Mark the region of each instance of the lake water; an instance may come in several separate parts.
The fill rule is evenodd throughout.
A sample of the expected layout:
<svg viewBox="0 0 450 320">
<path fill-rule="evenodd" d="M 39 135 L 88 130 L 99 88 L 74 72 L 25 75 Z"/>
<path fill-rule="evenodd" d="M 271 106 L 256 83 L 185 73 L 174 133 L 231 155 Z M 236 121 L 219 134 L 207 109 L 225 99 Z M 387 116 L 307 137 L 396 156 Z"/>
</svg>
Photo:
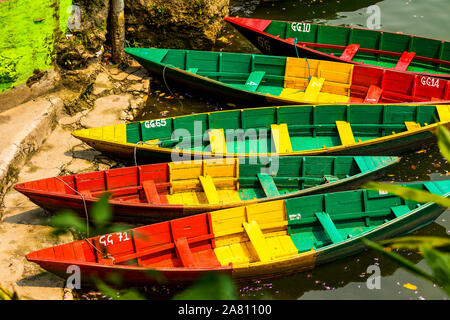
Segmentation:
<svg viewBox="0 0 450 320">
<path fill-rule="evenodd" d="M 367 250 L 361 254 L 320 267 L 312 271 L 270 280 L 255 280 L 247 284 L 239 285 L 240 299 L 421 299 L 436 299 L 440 300 L 448 298 L 440 288 L 411 274 L 373 250 Z M 419 35 L 446 40 L 450 40 L 449 0 L 422 0 L 350 1 L 344 0 L 302 1 L 291 0 L 262 3 L 255 1 L 232 1 L 230 15 L 267 19 L 300 21 L 338 25 L 366 27 L 367 20 L 370 15 L 366 12 L 369 6 L 376 5 L 381 9 L 381 30 Z M 227 107 L 226 102 L 217 102 L 208 97 L 199 97 L 175 87 L 152 83 L 152 95 L 149 96 L 147 110 L 138 118 L 147 119 L 201 112 L 220 110 Z M 441 156 L 437 147 L 433 146 L 404 157 L 399 165 L 386 174 L 382 180 L 401 182 L 409 181 L 446 179 L 446 173 L 450 171 L 450 164 Z M 216 46 L 215 50 L 259 53 L 254 47 L 231 27 L 227 25 L 224 30 L 224 35 L 229 43 Z M 419 236 L 431 235 L 448 237 L 450 224 L 450 211 L 446 210 L 433 224 L 414 233 Z M 366 274 L 368 266 L 375 264 L 379 266 L 381 273 L 381 289 L 367 289 L 366 280 L 372 274 Z M 405 251 L 401 254 L 422 268 L 427 269 L 426 263 L 420 254 Z M 403 286 L 410 283 L 418 288 L 413 290 Z"/>
</svg>

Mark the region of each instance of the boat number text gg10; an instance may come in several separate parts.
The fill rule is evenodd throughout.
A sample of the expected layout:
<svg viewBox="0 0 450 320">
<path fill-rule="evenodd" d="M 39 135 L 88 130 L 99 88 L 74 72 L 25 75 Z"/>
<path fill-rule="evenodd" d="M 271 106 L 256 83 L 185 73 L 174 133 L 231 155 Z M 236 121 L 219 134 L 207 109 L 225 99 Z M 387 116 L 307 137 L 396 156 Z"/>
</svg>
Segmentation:
<svg viewBox="0 0 450 320">
<path fill-rule="evenodd" d="M 311 28 L 311 25 L 308 23 L 304 23 L 298 22 L 300 23 L 291 23 L 291 27 L 293 31 L 304 32 L 310 32 Z"/>
</svg>

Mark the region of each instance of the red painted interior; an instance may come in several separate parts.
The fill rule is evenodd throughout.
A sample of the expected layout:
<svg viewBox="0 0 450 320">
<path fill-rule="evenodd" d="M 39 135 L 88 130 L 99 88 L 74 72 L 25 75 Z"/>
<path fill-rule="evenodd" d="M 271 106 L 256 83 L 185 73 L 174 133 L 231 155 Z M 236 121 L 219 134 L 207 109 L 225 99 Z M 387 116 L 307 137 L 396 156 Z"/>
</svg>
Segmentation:
<svg viewBox="0 0 450 320">
<path fill-rule="evenodd" d="M 160 267 L 193 268 L 197 267 L 208 268 L 213 268 L 221 266 L 216 257 L 213 249 L 214 245 L 209 212 L 187 217 L 137 228 L 131 230 L 109 234 L 53 247 L 33 252 L 27 255 L 28 260 L 36 262 L 43 260 L 58 262 L 66 262 L 91 263 L 103 265 L 125 265 L 131 267 L 142 267 L 155 268 Z"/>
</svg>

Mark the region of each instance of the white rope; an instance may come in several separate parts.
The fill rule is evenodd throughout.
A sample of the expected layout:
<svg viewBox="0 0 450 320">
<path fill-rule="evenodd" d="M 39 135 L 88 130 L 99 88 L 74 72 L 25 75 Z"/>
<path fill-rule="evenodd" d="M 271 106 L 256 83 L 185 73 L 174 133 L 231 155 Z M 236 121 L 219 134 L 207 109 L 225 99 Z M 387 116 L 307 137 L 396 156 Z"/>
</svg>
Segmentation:
<svg viewBox="0 0 450 320">
<path fill-rule="evenodd" d="M 148 143 L 143 141 L 139 141 L 135 144 L 134 149 L 134 160 L 135 166 L 138 166 L 137 161 L 137 147 L 139 144 L 143 144 L 151 146 L 158 145 L 162 144 L 162 142 L 152 143 Z"/>
</svg>

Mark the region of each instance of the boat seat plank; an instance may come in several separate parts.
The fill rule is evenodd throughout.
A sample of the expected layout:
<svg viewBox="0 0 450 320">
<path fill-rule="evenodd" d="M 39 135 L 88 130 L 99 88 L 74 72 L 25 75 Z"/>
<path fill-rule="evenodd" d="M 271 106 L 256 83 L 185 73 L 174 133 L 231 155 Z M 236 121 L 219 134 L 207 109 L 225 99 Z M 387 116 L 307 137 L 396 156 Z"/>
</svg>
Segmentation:
<svg viewBox="0 0 450 320">
<path fill-rule="evenodd" d="M 426 182 L 424 183 L 424 187 L 431 193 L 439 195 L 442 195 L 443 193 L 434 183 L 430 181 L 431 182 Z"/>
<path fill-rule="evenodd" d="M 332 220 L 331 219 L 328 213 L 324 212 L 316 212 L 315 215 L 328 235 L 331 239 L 333 243 L 337 243 L 343 241 L 343 239 Z"/>
<path fill-rule="evenodd" d="M 361 171 L 362 172 L 367 172 L 372 170 L 373 168 L 371 165 L 366 162 L 367 158 L 363 157 L 355 156 L 354 159 L 356 163 Z"/>
<path fill-rule="evenodd" d="M 143 188 L 146 198 L 149 203 L 157 204 L 161 204 L 162 203 L 159 195 L 154 181 L 152 180 L 147 180 L 142 183 Z"/>
<path fill-rule="evenodd" d="M 341 55 L 340 58 L 348 61 L 352 60 L 355 55 L 356 54 L 360 47 L 360 45 L 358 44 L 351 44 L 347 46 Z"/>
<path fill-rule="evenodd" d="M 204 176 L 199 176 L 200 182 L 201 184 L 209 204 L 219 204 L 219 198 L 218 193 L 214 184 L 212 177 L 208 175 Z"/>
<path fill-rule="evenodd" d="M 265 75 L 265 71 L 254 71 L 250 73 L 248 78 L 245 84 L 245 88 L 243 89 L 253 92 L 255 92 L 259 86 L 262 80 Z"/>
<path fill-rule="evenodd" d="M 271 127 L 272 139 L 274 143 L 276 151 L 276 153 L 286 153 L 293 152 L 292 146 L 288 129 L 286 122 L 281 124 L 271 124 Z"/>
<path fill-rule="evenodd" d="M 379 87 L 375 85 L 370 85 L 369 89 L 366 96 L 364 100 L 364 103 L 371 103 L 375 104 L 378 103 L 382 93 L 382 88 Z"/>
<path fill-rule="evenodd" d="M 267 197 L 272 197 L 279 196 L 280 194 L 272 176 L 267 174 L 262 173 L 258 173 L 257 176 L 260 183 Z"/>
<path fill-rule="evenodd" d="M 438 113 L 439 119 L 441 122 L 444 121 L 449 121 L 450 119 L 450 105 L 438 105 L 437 104 L 436 109 Z"/>
<path fill-rule="evenodd" d="M 317 99 L 325 81 L 325 78 L 322 78 L 312 77 L 305 91 L 304 99 L 308 102 L 313 102 L 317 101 Z"/>
<path fill-rule="evenodd" d="M 420 124 L 413 121 L 405 121 L 405 125 L 408 131 L 416 130 L 421 128 L 421 125 Z"/>
<path fill-rule="evenodd" d="M 190 68 L 186 70 L 188 71 L 186 72 L 194 73 L 192 74 L 197 74 L 198 70 L 200 69 L 198 68 Z"/>
<path fill-rule="evenodd" d="M 195 262 L 194 257 L 191 251 L 187 240 L 186 237 L 181 237 L 174 241 L 177 254 L 181 261 L 183 266 L 189 268 L 196 267 L 196 263 Z"/>
<path fill-rule="evenodd" d="M 223 129 L 213 129 L 208 131 L 211 147 L 211 152 L 214 154 L 225 154 L 227 153 L 226 142 Z"/>
<path fill-rule="evenodd" d="M 406 71 L 408 67 L 413 59 L 415 55 L 415 52 L 410 52 L 404 51 L 399 60 L 394 68 L 394 70 L 401 71 Z"/>
<path fill-rule="evenodd" d="M 350 123 L 349 123 L 345 121 L 336 121 L 336 125 L 342 145 L 347 145 L 354 144 L 355 142 L 354 136 L 351 127 Z"/>
<path fill-rule="evenodd" d="M 411 209 L 406 205 L 403 205 L 399 206 L 391 207 L 392 212 L 393 212 L 396 217 L 399 217 L 411 211 Z"/>
<path fill-rule="evenodd" d="M 246 233 L 249 238 L 251 243 L 258 258 L 262 262 L 267 262 L 272 259 L 272 255 L 271 251 L 263 234 L 258 224 L 254 219 L 250 223 L 243 222 L 243 226 Z"/>
</svg>

